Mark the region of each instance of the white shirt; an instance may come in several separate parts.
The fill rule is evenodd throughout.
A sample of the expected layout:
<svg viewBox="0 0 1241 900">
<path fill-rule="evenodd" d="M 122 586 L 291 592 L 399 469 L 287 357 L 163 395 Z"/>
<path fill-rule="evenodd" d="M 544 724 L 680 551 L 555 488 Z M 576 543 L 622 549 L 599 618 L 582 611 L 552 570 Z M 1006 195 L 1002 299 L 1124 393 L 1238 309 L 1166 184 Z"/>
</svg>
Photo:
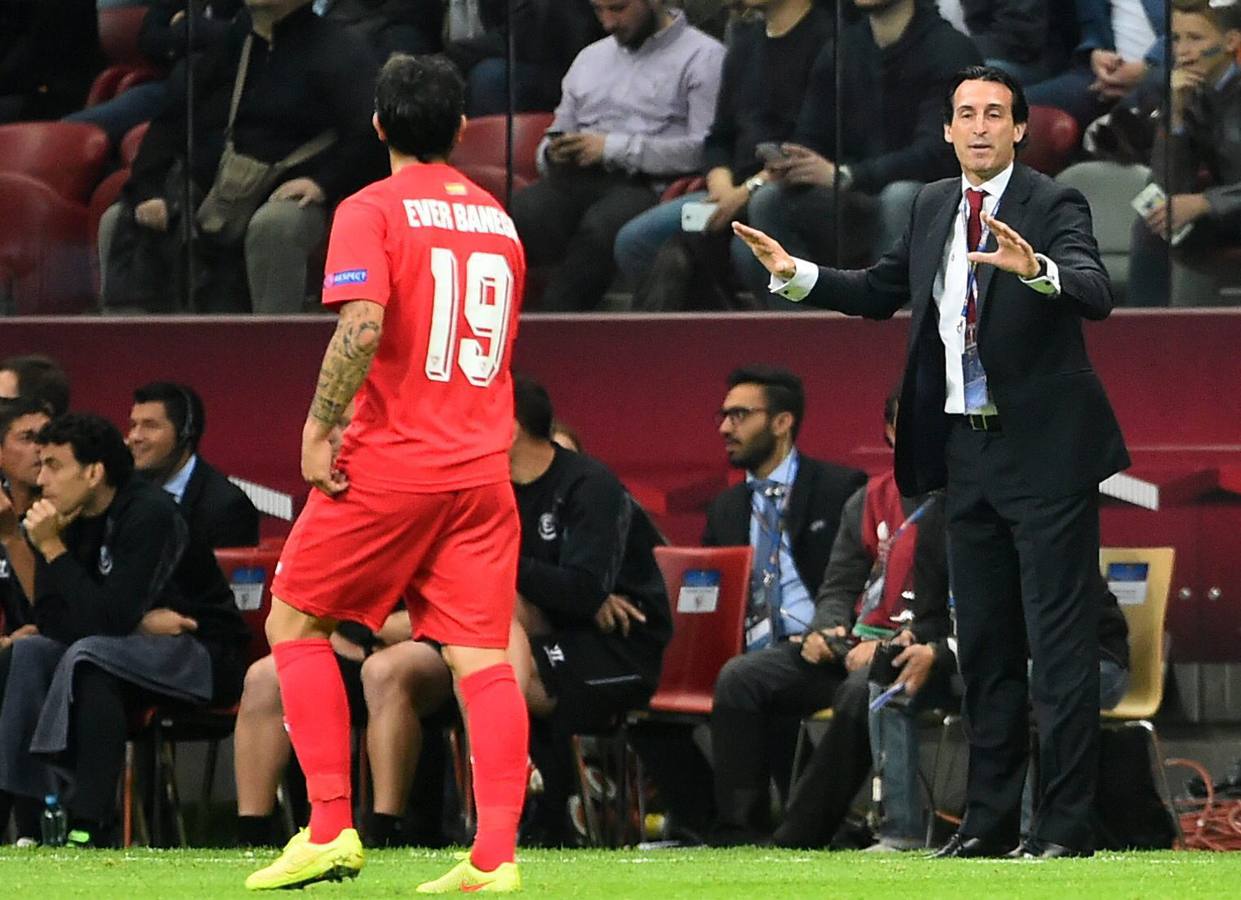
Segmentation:
<svg viewBox="0 0 1241 900">
<path fill-rule="evenodd" d="M 1129 61 L 1142 61 L 1156 40 L 1157 36 L 1140 0 L 1111 0 L 1111 20 L 1115 49 L 1122 58 Z"/>
<path fill-rule="evenodd" d="M 938 329 L 944 346 L 947 388 L 944 412 L 960 414 L 965 413 L 962 356 L 964 345 L 963 311 L 965 302 L 968 265 L 965 257 L 967 210 L 963 192 L 932 288 L 932 297 L 938 310 Z M 772 276 L 768 289 L 794 302 L 804 299 L 817 283 L 820 268 L 816 264 L 796 258 L 796 273 L 786 282 Z M 1035 253 L 1036 258 L 1046 267 L 1046 275 L 1020 280 L 1038 293 L 1054 296 L 1061 292 L 1057 265 L 1043 254 Z M 1011 163 L 1007 168 L 980 186 L 986 193 L 983 208 L 988 214 L 993 213 L 1012 175 L 1013 167 Z M 962 191 L 972 186 L 962 174 Z M 994 407 L 986 407 L 982 412 L 994 412 Z"/>
</svg>

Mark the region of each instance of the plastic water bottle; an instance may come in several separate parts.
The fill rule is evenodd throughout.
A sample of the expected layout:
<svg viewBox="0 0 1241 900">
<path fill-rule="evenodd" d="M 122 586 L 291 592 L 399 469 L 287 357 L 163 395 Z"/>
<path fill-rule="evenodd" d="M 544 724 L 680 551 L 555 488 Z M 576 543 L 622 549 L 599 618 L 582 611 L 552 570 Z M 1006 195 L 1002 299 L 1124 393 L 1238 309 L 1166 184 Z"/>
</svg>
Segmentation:
<svg viewBox="0 0 1241 900">
<path fill-rule="evenodd" d="M 41 819 L 41 827 L 42 845 L 47 846 L 65 846 L 67 839 L 68 829 L 67 816 L 57 794 L 52 793 L 45 796 L 45 807 Z"/>
</svg>

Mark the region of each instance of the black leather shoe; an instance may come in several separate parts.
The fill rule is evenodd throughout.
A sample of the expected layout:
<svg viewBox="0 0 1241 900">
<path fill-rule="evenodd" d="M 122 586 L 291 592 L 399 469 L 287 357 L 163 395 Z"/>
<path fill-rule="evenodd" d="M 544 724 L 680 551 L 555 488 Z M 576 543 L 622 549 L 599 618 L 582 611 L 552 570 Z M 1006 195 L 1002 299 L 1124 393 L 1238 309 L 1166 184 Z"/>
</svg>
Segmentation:
<svg viewBox="0 0 1241 900">
<path fill-rule="evenodd" d="M 1029 841 L 1030 849 L 1036 851 L 1033 855 L 1024 858 L 1050 859 L 1069 858 L 1081 858 L 1093 856 L 1093 850 L 1084 850 L 1070 847 L 1047 841 Z"/>
<path fill-rule="evenodd" d="M 1007 846 L 1003 846 L 983 838 L 964 835 L 956 833 L 942 847 L 930 854 L 930 858 L 1000 858 L 1009 853 Z"/>
<path fill-rule="evenodd" d="M 1023 841 L 1020 846 L 1007 855 L 1009 859 L 1043 859 L 1080 858 L 1092 856 L 1093 851 L 1074 848 L 1047 841 L 1039 841 L 1031 838 Z"/>
</svg>

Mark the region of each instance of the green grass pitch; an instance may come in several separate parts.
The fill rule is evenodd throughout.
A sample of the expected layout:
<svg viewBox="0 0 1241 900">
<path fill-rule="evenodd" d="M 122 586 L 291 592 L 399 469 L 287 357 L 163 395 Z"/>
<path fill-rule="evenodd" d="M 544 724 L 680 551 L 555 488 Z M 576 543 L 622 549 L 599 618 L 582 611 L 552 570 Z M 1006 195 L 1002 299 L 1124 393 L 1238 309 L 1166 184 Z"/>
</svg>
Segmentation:
<svg viewBox="0 0 1241 900">
<path fill-rule="evenodd" d="M 526 895 L 563 898 L 637 898 L 641 900 L 736 898 L 884 898 L 980 900 L 984 898 L 1132 898 L 1241 897 L 1241 854 L 1173 853 L 1102 854 L 1089 860 L 1037 861 L 933 861 L 914 855 L 882 856 L 850 852 L 814 853 L 745 848 L 733 850 L 686 849 L 607 851 L 522 851 L 520 856 Z M 274 855 L 231 850 L 131 851 L 0 850 L 0 898 L 199 898 L 255 896 L 241 887 L 245 876 Z M 412 896 L 416 883 L 443 873 L 453 862 L 450 851 L 388 850 L 368 852 L 368 865 L 357 881 L 311 886 L 303 896 L 320 900 Z"/>
</svg>

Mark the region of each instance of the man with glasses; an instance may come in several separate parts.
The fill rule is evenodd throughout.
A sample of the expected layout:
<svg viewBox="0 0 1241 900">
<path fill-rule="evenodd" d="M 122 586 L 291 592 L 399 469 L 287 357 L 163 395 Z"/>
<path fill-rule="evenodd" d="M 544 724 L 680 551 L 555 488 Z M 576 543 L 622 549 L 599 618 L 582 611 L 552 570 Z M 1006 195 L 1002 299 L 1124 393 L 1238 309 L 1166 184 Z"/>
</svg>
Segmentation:
<svg viewBox="0 0 1241 900">
<path fill-rule="evenodd" d="M 709 818 L 703 801 L 714 793 L 716 823 L 709 840 L 719 844 L 748 843 L 767 838 L 768 781 L 773 774 L 786 795 L 798 722 L 803 715 L 830 705 L 835 688 L 846 676 L 842 665 L 814 666 L 802 659 L 799 643 L 814 617 L 817 596 L 846 500 L 867 481 L 863 472 L 809 458 L 794 446 L 804 415 L 805 399 L 801 378 L 784 369 L 754 365 L 730 373 L 727 393 L 716 417 L 730 465 L 745 470 L 746 480 L 724 491 L 709 506 L 703 544 L 710 546 L 752 545 L 755 552 L 742 652 L 725 666 L 717 680 L 711 723 L 714 786 L 704 785 L 707 770 L 682 729 L 655 753 L 643 755 L 671 809 L 674 823 L 694 831 Z"/>
</svg>

